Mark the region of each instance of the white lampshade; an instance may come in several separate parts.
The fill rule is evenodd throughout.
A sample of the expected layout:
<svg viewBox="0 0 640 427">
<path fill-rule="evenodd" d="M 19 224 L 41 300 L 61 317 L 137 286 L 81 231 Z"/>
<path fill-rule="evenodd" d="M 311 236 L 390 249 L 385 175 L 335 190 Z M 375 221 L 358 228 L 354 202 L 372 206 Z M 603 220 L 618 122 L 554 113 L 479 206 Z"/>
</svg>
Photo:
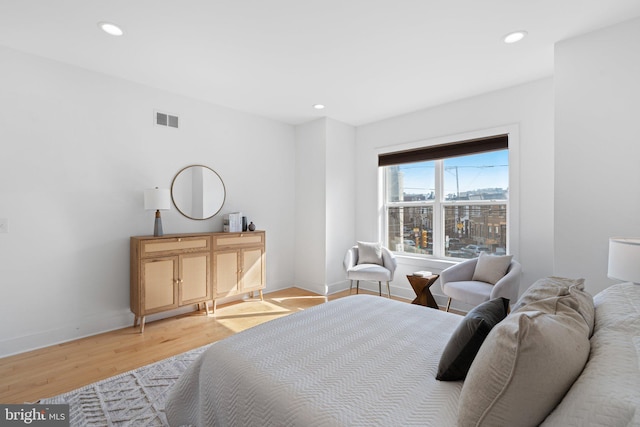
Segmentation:
<svg viewBox="0 0 640 427">
<path fill-rule="evenodd" d="M 636 283 L 640 283 L 640 238 L 610 238 L 609 245 L 608 277 L 614 279 Z"/>
<path fill-rule="evenodd" d="M 145 209 L 150 210 L 166 210 L 170 209 L 171 198 L 170 197 L 170 189 L 161 189 L 157 188 L 151 189 L 146 189 L 144 192 L 144 201 Z"/>
</svg>

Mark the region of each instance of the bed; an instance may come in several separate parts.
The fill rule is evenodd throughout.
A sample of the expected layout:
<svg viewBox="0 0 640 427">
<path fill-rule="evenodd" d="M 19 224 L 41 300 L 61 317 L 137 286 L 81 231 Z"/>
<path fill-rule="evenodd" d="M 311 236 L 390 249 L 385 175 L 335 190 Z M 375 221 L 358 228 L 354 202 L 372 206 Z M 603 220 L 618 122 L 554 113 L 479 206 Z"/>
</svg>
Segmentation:
<svg viewBox="0 0 640 427">
<path fill-rule="evenodd" d="M 464 381 L 440 381 L 435 379 L 452 336 L 459 333 L 468 317 L 369 295 L 356 295 L 335 300 L 252 328 L 214 344 L 188 369 L 173 387 L 166 402 L 165 411 L 170 425 L 220 426 L 381 426 L 400 425 L 441 426 L 474 425 L 621 426 L 640 425 L 640 286 L 628 283 L 610 287 L 593 298 L 584 292 L 582 282 L 547 277 L 533 285 L 514 306 L 515 310 L 491 330 L 477 352 Z M 547 342 L 530 345 L 523 340 L 530 335 L 541 341 L 548 335 L 556 338 L 556 344 Z M 516 328 L 517 343 L 513 344 L 514 324 Z M 565 359 L 572 359 L 572 366 L 566 366 Z"/>
</svg>

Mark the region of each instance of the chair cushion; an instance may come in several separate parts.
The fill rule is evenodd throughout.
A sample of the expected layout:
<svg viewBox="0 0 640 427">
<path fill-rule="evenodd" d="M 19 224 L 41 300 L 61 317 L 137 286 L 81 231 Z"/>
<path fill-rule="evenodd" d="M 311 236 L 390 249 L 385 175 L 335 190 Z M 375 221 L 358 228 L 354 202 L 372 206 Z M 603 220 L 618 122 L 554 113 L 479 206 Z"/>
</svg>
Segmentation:
<svg viewBox="0 0 640 427">
<path fill-rule="evenodd" d="M 524 311 L 513 313 L 492 329 L 475 358 L 464 382 L 459 401 L 459 412 L 458 425 L 471 426 L 538 426 L 561 400 L 583 369 L 589 356 L 590 346 L 587 327 L 583 319 L 568 303 L 571 296 L 561 296 L 536 302 L 539 311 Z"/>
<path fill-rule="evenodd" d="M 347 271 L 347 279 L 352 280 L 360 280 L 383 281 L 391 281 L 391 272 L 386 268 L 380 265 L 374 264 L 358 264 L 352 268 Z"/>
<path fill-rule="evenodd" d="M 481 304 L 470 311 L 456 329 L 445 347 L 440 360 L 436 379 L 443 381 L 452 381 L 463 380 L 466 376 L 474 358 L 491 329 L 506 317 L 508 313 L 509 300 L 505 298 L 497 298 Z"/>
<path fill-rule="evenodd" d="M 477 281 L 481 281 L 493 284 L 497 283 L 502 277 L 504 277 L 511 262 L 512 255 L 498 256 L 485 254 L 483 251 L 479 256 L 473 276 L 472 280 Z"/>
<path fill-rule="evenodd" d="M 443 285 L 443 291 L 445 294 L 453 299 L 475 306 L 489 300 L 492 291 L 494 287 L 489 283 L 478 281 L 461 281 L 457 282 L 448 282 Z"/>
<path fill-rule="evenodd" d="M 383 265 L 382 253 L 381 244 L 378 242 L 365 242 L 357 241 L 358 251 L 358 264 L 374 264 Z"/>
</svg>

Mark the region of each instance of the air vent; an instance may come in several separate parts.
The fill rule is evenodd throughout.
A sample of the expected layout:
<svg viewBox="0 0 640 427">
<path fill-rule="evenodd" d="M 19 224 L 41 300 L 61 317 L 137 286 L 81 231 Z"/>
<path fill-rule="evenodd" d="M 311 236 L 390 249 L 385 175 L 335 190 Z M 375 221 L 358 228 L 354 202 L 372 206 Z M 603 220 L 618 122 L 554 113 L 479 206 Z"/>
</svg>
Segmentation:
<svg viewBox="0 0 640 427">
<path fill-rule="evenodd" d="M 155 111 L 155 123 L 160 126 L 179 128 L 179 117 L 175 115 L 170 114 L 157 111 Z"/>
</svg>

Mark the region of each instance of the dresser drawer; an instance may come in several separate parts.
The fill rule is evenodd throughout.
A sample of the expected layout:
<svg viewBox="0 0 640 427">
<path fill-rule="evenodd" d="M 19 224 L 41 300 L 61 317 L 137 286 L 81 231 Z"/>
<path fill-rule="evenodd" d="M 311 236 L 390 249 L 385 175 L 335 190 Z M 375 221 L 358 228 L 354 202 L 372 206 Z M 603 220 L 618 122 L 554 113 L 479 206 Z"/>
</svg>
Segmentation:
<svg viewBox="0 0 640 427">
<path fill-rule="evenodd" d="M 141 240 L 141 256 L 144 257 L 155 256 L 167 254 L 171 254 L 177 252 L 197 252 L 210 250 L 211 246 L 211 236 L 199 236 L 197 237 L 185 237 L 165 238 L 145 240 Z"/>
<path fill-rule="evenodd" d="M 214 237 L 214 249 L 218 250 L 228 248 L 230 249 L 248 246 L 259 246 L 264 245 L 265 240 L 265 236 L 264 232 L 256 232 L 231 233 L 217 234 Z"/>
</svg>

